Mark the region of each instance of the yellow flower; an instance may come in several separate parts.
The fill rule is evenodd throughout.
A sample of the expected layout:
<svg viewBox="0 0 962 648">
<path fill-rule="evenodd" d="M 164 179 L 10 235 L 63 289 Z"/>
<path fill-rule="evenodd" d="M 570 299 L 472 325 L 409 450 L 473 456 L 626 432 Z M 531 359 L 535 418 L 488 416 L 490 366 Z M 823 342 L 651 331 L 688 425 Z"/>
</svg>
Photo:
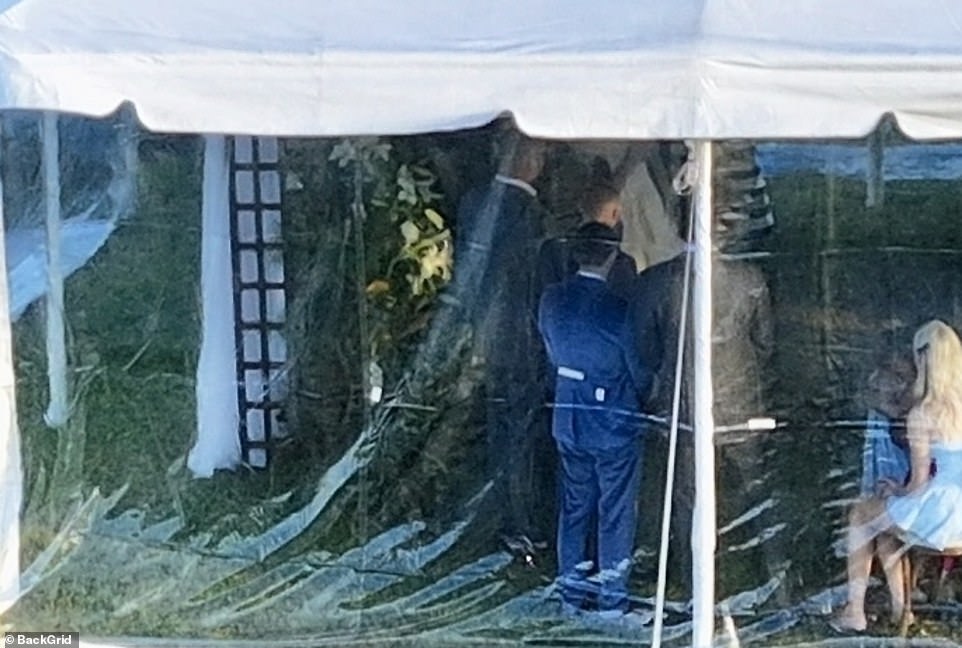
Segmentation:
<svg viewBox="0 0 962 648">
<path fill-rule="evenodd" d="M 437 275 L 444 281 L 449 280 L 451 275 L 452 260 L 451 247 L 447 241 L 441 241 L 439 245 L 432 245 L 424 250 L 420 259 L 421 271 L 421 279 L 429 279 Z"/>
</svg>

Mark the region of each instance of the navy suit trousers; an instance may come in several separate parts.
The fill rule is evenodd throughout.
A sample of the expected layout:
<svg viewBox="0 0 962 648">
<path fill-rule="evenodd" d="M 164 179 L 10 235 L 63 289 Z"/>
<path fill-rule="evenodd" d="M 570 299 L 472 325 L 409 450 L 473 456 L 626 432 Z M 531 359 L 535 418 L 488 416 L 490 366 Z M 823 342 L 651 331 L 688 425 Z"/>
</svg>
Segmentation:
<svg viewBox="0 0 962 648">
<path fill-rule="evenodd" d="M 590 594 L 597 593 L 598 608 L 602 610 L 626 610 L 628 606 L 627 583 L 630 571 L 637 518 L 637 499 L 639 487 L 642 445 L 638 440 L 623 446 L 603 449 L 579 447 L 558 443 L 561 468 L 561 507 L 557 544 L 561 592 L 564 602 L 581 608 Z M 589 555 L 589 538 L 593 533 L 596 555 Z"/>
</svg>

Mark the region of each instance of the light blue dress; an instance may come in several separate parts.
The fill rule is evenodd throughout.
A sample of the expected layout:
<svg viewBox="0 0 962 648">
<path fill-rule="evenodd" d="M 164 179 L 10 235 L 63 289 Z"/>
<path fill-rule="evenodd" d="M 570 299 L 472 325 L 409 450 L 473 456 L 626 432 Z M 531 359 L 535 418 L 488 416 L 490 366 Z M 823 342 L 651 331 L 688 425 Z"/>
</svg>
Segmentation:
<svg viewBox="0 0 962 648">
<path fill-rule="evenodd" d="M 935 473 L 925 485 L 915 492 L 902 496 L 892 496 L 886 502 L 886 509 L 892 521 L 902 530 L 904 535 L 916 545 L 942 551 L 950 547 L 962 547 L 962 440 L 950 443 L 933 442 L 930 447 L 931 456 L 935 464 Z"/>
<path fill-rule="evenodd" d="M 863 466 L 860 493 L 863 498 L 876 494 L 879 482 L 890 481 L 899 484 L 905 483 L 910 471 L 908 451 L 895 443 L 892 437 L 892 420 L 879 410 L 870 409 L 867 415 L 867 423 L 864 435 L 863 452 Z"/>
</svg>

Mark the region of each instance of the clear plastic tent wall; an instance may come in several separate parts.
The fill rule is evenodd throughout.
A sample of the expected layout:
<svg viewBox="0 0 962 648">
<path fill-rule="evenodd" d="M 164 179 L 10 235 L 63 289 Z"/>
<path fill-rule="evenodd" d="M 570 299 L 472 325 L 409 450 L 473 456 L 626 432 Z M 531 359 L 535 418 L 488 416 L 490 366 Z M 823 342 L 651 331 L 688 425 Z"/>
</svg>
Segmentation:
<svg viewBox="0 0 962 648">
<path fill-rule="evenodd" d="M 535 164 L 521 163 L 528 143 L 509 122 L 440 134 L 327 139 L 221 138 L 158 135 L 138 129 L 125 117 L 58 120 L 68 418 L 59 428 L 45 420 L 50 394 L 45 281 L 41 115 L 28 113 L 3 121 L 3 204 L 11 304 L 18 300 L 18 260 L 41 254 L 27 285 L 38 293 L 13 314 L 17 407 L 24 477 L 20 527 L 20 597 L 1 617 L 9 630 L 78 630 L 85 639 L 118 645 L 158 637 L 211 646 L 245 639 L 267 645 L 491 645 L 638 645 L 652 642 L 667 476 L 674 479 L 661 637 L 668 646 L 691 642 L 692 384 L 690 344 L 677 358 L 685 291 L 685 238 L 692 200 L 684 188 L 686 148 L 680 141 L 538 141 Z M 845 515 L 851 502 L 906 466 L 904 423 L 913 403 L 913 334 L 933 318 L 959 330 L 962 144 L 912 142 L 887 125 L 867 139 L 847 141 L 721 141 L 713 145 L 713 376 L 717 500 L 716 637 L 721 642 L 798 645 L 831 637 L 828 614 L 845 600 Z M 583 534 L 558 539 L 562 493 L 574 480 L 556 441 L 565 380 L 591 383 L 598 354 L 592 347 L 562 365 L 544 343 L 544 296 L 573 278 L 586 249 L 579 229 L 615 201 L 621 221 L 600 239 L 620 251 L 605 286 L 632 316 L 626 331 L 653 377 L 623 416 L 640 468 L 638 482 L 604 487 L 629 503 L 617 523 L 629 526 L 628 615 L 600 615 L 605 583 L 594 519 Z M 912 633 L 958 640 L 955 565 L 921 562 Z M 558 543 L 584 555 L 585 595 L 575 608 L 564 605 Z M 893 635 L 882 573 L 876 568 L 867 596 L 870 634 Z M 66 268 L 72 223 L 103 225 Z M 203 192 L 220 192 L 223 218 L 214 231 L 200 205 Z M 228 368 L 230 388 L 210 388 L 204 362 Z M 214 297 L 203 277 L 214 265 L 226 290 Z M 198 422 L 210 408 L 226 413 L 219 427 Z M 592 384 L 591 397 L 605 404 L 609 384 Z M 677 429 L 676 465 L 668 465 L 672 429 Z M 573 408 L 591 417 L 606 408 L 582 403 Z"/>
</svg>

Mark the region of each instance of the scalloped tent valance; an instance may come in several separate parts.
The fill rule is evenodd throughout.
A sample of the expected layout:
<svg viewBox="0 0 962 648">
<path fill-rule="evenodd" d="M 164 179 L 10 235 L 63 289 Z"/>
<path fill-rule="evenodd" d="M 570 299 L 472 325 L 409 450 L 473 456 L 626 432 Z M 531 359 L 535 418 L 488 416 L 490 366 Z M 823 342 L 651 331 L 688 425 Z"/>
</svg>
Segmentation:
<svg viewBox="0 0 962 648">
<path fill-rule="evenodd" d="M 0 108 L 53 110 L 93 115 L 107 114 L 126 101 L 132 102 L 145 126 L 155 131 L 322 135 L 422 132 L 476 126 L 508 111 L 532 134 L 554 137 L 652 138 L 855 137 L 870 131 L 884 113 L 892 112 L 907 135 L 920 138 L 962 137 L 962 4 L 920 0 L 909 10 L 900 0 L 787 0 L 645 0 L 630 3 L 619 0 L 456 3 L 445 0 L 412 0 L 403 4 L 373 0 L 171 0 L 162 4 L 116 0 L 0 0 Z"/>
</svg>

